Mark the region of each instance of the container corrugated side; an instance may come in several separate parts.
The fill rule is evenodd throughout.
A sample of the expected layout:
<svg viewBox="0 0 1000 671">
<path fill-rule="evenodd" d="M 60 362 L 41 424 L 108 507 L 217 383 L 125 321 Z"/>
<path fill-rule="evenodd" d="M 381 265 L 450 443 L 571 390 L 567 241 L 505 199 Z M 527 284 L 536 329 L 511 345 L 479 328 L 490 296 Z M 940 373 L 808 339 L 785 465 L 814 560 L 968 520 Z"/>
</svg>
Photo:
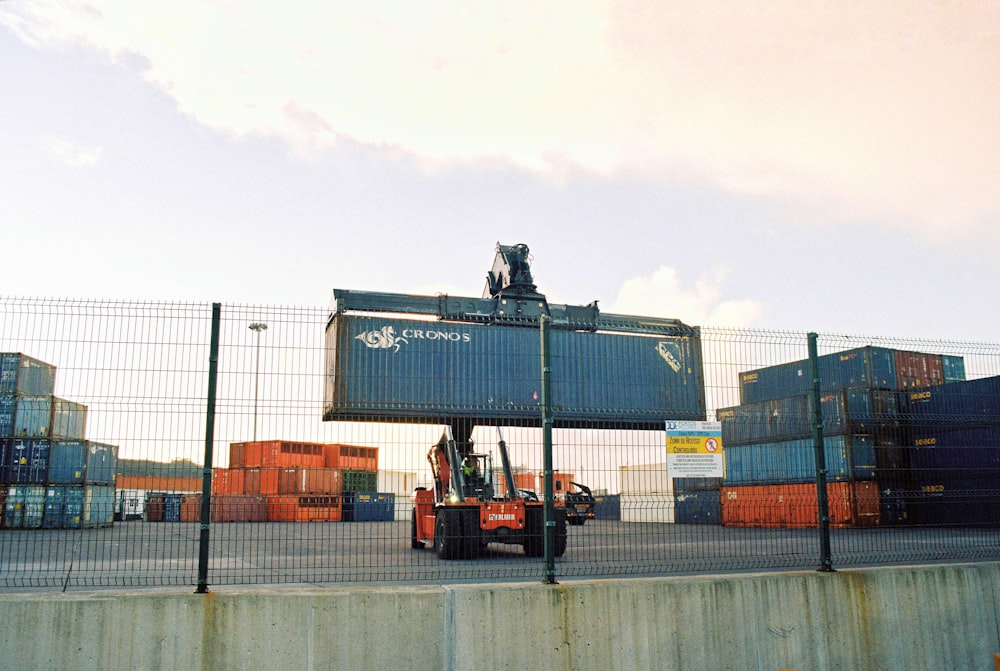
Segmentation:
<svg viewBox="0 0 1000 671">
<path fill-rule="evenodd" d="M 722 525 L 736 527 L 795 528 L 817 527 L 819 519 L 818 508 L 818 493 L 816 484 L 781 484 L 777 485 L 751 485 L 722 488 L 720 497 Z M 873 482 L 832 482 L 827 484 L 828 513 L 831 525 L 839 527 L 858 526 L 875 526 L 879 524 L 881 511 L 878 485 Z"/>
<path fill-rule="evenodd" d="M 917 483 L 943 478 L 966 480 L 1000 474 L 1000 427 L 985 427 L 936 431 L 926 427 L 914 431 L 914 446 L 911 451 L 910 468 Z"/>
<path fill-rule="evenodd" d="M 48 482 L 52 484 L 83 484 L 85 480 L 87 463 L 87 445 L 85 440 L 54 440 L 51 444 L 49 466 Z"/>
<path fill-rule="evenodd" d="M 64 399 L 52 397 L 51 423 L 49 437 L 63 439 L 84 439 L 86 435 L 86 422 L 88 409 L 86 405 Z"/>
<path fill-rule="evenodd" d="M 395 495 L 391 493 L 367 492 L 354 492 L 343 498 L 343 521 L 393 521 L 395 514 Z"/>
<path fill-rule="evenodd" d="M 621 506 L 620 495 L 616 494 L 614 495 L 601 495 L 595 496 L 595 519 L 606 520 L 621 520 Z"/>
<path fill-rule="evenodd" d="M 86 482 L 90 484 L 108 485 L 116 483 L 116 477 L 118 457 L 118 446 L 92 441 L 86 441 L 87 449 Z"/>
<path fill-rule="evenodd" d="M 945 383 L 960 381 L 966 381 L 965 362 L 963 356 L 946 355 L 942 355 L 942 367 Z"/>
<path fill-rule="evenodd" d="M 47 480 L 50 449 L 51 445 L 49 440 L 43 439 L 1 439 L 0 444 L 4 445 L 1 450 L 3 457 L 3 461 L 0 465 L 0 480 L 12 484 L 45 484 Z"/>
<path fill-rule="evenodd" d="M 43 522 L 46 496 L 46 487 L 39 485 L 13 485 L 8 488 L 4 516 L 4 528 L 13 529 L 41 528 Z"/>
<path fill-rule="evenodd" d="M 928 428 L 932 430 L 989 425 L 1000 425 L 1000 375 L 968 381 L 958 381 L 943 385 L 911 390 L 905 394 L 907 417 L 914 429 Z"/>
<path fill-rule="evenodd" d="M 51 485 L 46 488 L 46 498 L 42 528 L 63 529 L 82 528 L 85 493 L 83 485 L 64 485 Z"/>
<path fill-rule="evenodd" d="M 34 396 L 40 396 L 51 395 L 54 391 L 54 383 L 56 370 L 55 366 L 33 358 L 20 353 L 0 353 L 0 395 L 11 395 L 18 394 Z"/>
<path fill-rule="evenodd" d="M 923 526 L 943 526 L 952 527 L 985 526 L 996 527 L 1000 526 L 1000 477 L 993 476 L 968 480 L 953 480 L 931 481 L 920 486 L 914 493 L 909 506 L 913 523 Z"/>
<path fill-rule="evenodd" d="M 17 395 L 15 399 L 13 426 L 12 436 L 19 438 L 45 438 L 49 436 L 51 424 L 52 402 L 52 396 L 33 396 Z"/>
<path fill-rule="evenodd" d="M 537 329 L 511 326 L 463 324 L 337 314 L 327 327 L 324 420 L 384 418 L 425 422 L 438 418 L 462 417 L 538 422 L 541 408 L 540 340 Z M 660 423 L 669 419 L 705 419 L 705 407 L 700 337 L 654 337 L 555 330 L 550 334 L 553 414 L 557 423 L 574 421 L 611 424 Z"/>
<path fill-rule="evenodd" d="M 895 362 L 897 374 L 897 388 L 903 390 L 944 384 L 945 380 L 941 355 L 914 352 L 898 351 L 895 354 Z"/>
<path fill-rule="evenodd" d="M 279 470 L 278 479 L 278 494 L 284 495 L 303 494 L 315 494 L 336 495 L 342 492 L 341 470 L 334 468 L 311 468 L 293 467 Z"/>
<path fill-rule="evenodd" d="M 699 524 L 716 525 L 721 524 L 721 513 L 720 490 L 715 490 L 689 491 L 675 493 L 675 523 L 680 524 Z"/>
<path fill-rule="evenodd" d="M 107 485 L 86 485 L 84 494 L 83 527 L 88 528 L 104 527 L 113 525 L 115 501 L 115 487 Z"/>
<path fill-rule="evenodd" d="M 746 485 L 814 482 L 816 478 L 816 464 L 813 438 L 736 446 L 726 446 L 725 451 L 725 472 L 724 485 Z M 868 480 L 875 478 L 876 468 L 876 459 L 873 441 L 869 436 L 861 435 L 823 437 L 827 481 Z"/>
<path fill-rule="evenodd" d="M 619 490 L 622 494 L 673 493 L 673 478 L 669 476 L 667 462 L 662 463 L 629 465 L 623 465 L 619 467 Z"/>
</svg>

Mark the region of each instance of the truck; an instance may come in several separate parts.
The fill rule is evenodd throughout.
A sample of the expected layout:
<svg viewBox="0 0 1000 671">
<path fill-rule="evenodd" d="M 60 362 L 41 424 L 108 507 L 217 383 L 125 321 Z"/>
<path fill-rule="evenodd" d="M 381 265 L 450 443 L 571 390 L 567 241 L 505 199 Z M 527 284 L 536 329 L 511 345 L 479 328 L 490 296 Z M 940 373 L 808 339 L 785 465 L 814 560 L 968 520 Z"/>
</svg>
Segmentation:
<svg viewBox="0 0 1000 671">
<path fill-rule="evenodd" d="M 427 453 L 434 482 L 432 488 L 419 487 L 415 491 L 411 522 L 411 547 L 416 550 L 432 546 L 439 558 L 447 560 L 478 558 L 491 542 L 522 546 L 524 554 L 530 557 L 544 556 L 544 504 L 527 492 L 516 487 L 505 442 L 499 426 L 497 449 L 501 464 L 501 469 L 494 469 L 493 453 L 474 452 L 471 442 L 461 443 L 455 439 L 451 427 L 447 427 L 441 438 Z M 567 543 L 567 516 L 565 508 L 554 508 L 555 527 L 553 555 L 557 557 L 564 555 Z"/>
<path fill-rule="evenodd" d="M 587 519 L 594 519 L 596 511 L 596 501 L 590 488 L 585 485 L 570 481 L 571 488 L 564 496 L 563 502 L 568 524 L 575 526 L 582 526 Z"/>
</svg>

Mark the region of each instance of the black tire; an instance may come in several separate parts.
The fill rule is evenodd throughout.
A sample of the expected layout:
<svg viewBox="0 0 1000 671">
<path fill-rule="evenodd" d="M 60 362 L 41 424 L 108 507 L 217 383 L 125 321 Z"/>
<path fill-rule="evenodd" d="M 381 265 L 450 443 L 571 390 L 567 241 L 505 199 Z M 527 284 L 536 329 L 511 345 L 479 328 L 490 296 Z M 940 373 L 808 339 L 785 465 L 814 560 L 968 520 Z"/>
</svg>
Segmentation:
<svg viewBox="0 0 1000 671">
<path fill-rule="evenodd" d="M 556 527 L 555 528 L 554 545 L 555 545 L 553 553 L 555 557 L 562 557 L 567 547 L 567 518 L 564 510 L 556 509 L 555 514 Z"/>
<path fill-rule="evenodd" d="M 525 514 L 525 536 L 523 544 L 523 548 L 526 556 L 531 557 L 540 557 L 544 555 L 544 527 L 543 523 L 544 513 L 542 507 L 538 506 L 526 507 Z"/>
<path fill-rule="evenodd" d="M 437 554 L 440 559 L 449 560 L 460 559 L 463 547 L 461 511 L 456 509 L 442 508 L 437 513 L 435 524 L 435 536 L 434 541 Z"/>
<path fill-rule="evenodd" d="M 481 549 L 482 535 L 480 527 L 480 512 L 478 508 L 466 509 L 462 515 L 463 523 L 463 558 L 470 559 L 475 559 L 479 557 Z"/>
<path fill-rule="evenodd" d="M 523 546 L 526 555 L 530 557 L 544 557 L 544 508 L 526 508 L 526 532 Z M 567 519 L 564 510 L 556 508 L 554 512 L 555 516 L 555 529 L 553 554 L 556 558 L 563 556 L 567 547 Z"/>
<path fill-rule="evenodd" d="M 411 519 L 411 549 L 422 549 L 425 547 L 422 541 L 418 540 L 417 533 L 417 515 L 416 508 L 413 507 Z"/>
</svg>

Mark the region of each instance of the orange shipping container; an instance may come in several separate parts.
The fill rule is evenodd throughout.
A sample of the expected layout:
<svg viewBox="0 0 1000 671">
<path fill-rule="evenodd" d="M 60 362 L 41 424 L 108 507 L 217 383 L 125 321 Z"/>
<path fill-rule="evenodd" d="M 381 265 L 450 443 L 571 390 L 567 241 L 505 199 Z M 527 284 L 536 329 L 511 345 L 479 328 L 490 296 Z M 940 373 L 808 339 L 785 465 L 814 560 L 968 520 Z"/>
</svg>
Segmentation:
<svg viewBox="0 0 1000 671">
<path fill-rule="evenodd" d="M 256 441 L 230 444 L 230 467 L 237 468 L 284 467 L 296 466 L 309 467 L 324 467 L 324 448 L 323 444 L 287 441 Z"/>
<path fill-rule="evenodd" d="M 514 476 L 515 486 L 519 489 L 524 489 L 536 491 L 536 476 L 533 472 L 514 472 Z"/>
<path fill-rule="evenodd" d="M 263 467 L 259 468 L 249 468 L 245 469 L 244 482 L 244 489 L 243 493 L 249 495 L 274 495 L 278 494 L 278 485 L 280 468 L 270 467 Z"/>
<path fill-rule="evenodd" d="M 240 468 L 232 468 L 228 469 L 213 469 L 213 481 L 212 488 L 213 494 L 243 494 L 245 485 L 245 470 Z"/>
<path fill-rule="evenodd" d="M 216 522 L 267 522 L 267 497 L 236 494 L 221 494 L 213 495 L 211 503 L 211 521 Z"/>
<path fill-rule="evenodd" d="M 303 494 L 336 495 L 341 494 L 341 470 L 334 468 L 295 468 L 280 469 L 277 493 L 282 495 Z"/>
<path fill-rule="evenodd" d="M 201 512 L 202 494 L 196 494 L 190 493 L 181 495 L 180 508 L 180 522 L 199 522 L 201 518 Z"/>
<path fill-rule="evenodd" d="M 378 470 L 378 448 L 371 447 L 335 444 L 326 444 L 324 448 L 324 466 L 328 468 L 337 468 L 345 470 L 352 470 L 374 472 Z"/>
<path fill-rule="evenodd" d="M 769 485 L 723 487 L 721 491 L 722 521 L 723 526 L 750 527 L 799 528 L 818 526 L 818 506 L 816 484 L 781 484 Z M 831 525 L 840 527 L 857 526 L 872 526 L 880 524 L 880 502 L 877 484 L 869 481 L 859 482 L 836 482 L 827 484 L 828 511 Z"/>
<path fill-rule="evenodd" d="M 341 509 L 339 497 L 335 496 L 273 496 L 268 498 L 267 505 L 267 520 L 273 522 L 336 522 L 341 521 Z"/>
</svg>

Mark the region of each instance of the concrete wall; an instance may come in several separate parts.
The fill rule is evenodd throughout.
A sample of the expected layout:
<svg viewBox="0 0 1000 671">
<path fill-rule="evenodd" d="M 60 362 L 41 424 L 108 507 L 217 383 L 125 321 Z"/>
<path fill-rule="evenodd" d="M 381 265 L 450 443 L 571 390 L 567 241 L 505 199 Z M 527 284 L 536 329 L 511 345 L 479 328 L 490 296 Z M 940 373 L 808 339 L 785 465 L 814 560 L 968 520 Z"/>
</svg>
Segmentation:
<svg viewBox="0 0 1000 671">
<path fill-rule="evenodd" d="M 951 669 L 994 671 L 993 654 L 1000 652 L 1000 563 L 837 571 L 831 574 L 808 572 L 574 582 L 551 586 L 534 583 L 434 587 L 219 589 L 209 595 L 157 590 L 126 593 L 0 595 L 0 669 L 175 669 L 179 670 L 310 669 L 444 670 L 507 669 L 514 671 L 714 670 Z"/>
</svg>

